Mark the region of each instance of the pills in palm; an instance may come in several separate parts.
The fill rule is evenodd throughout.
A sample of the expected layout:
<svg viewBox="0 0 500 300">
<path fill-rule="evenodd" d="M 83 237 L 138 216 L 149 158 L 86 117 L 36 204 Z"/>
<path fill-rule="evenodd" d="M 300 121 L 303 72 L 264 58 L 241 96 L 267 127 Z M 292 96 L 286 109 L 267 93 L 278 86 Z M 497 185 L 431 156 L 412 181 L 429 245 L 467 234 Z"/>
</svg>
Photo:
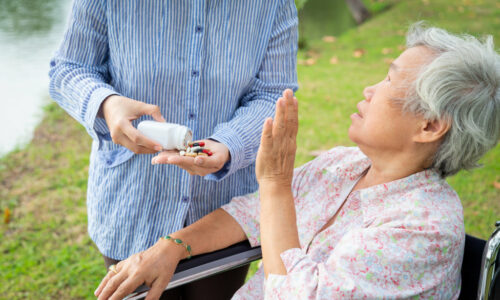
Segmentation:
<svg viewBox="0 0 500 300">
<path fill-rule="evenodd" d="M 210 150 L 210 149 L 204 147 L 206 143 L 202 142 L 191 142 L 185 150 L 181 150 L 178 155 L 185 156 L 193 157 L 200 156 L 212 156 L 213 154 Z"/>
</svg>

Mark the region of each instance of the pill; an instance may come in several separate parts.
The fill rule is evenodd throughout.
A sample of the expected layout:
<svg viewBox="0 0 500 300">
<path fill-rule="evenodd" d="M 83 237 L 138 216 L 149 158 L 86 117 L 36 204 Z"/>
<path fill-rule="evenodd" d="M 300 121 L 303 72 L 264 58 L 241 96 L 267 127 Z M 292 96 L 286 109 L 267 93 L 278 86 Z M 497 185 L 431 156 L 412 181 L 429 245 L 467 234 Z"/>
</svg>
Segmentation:
<svg viewBox="0 0 500 300">
<path fill-rule="evenodd" d="M 202 152 L 200 152 L 196 154 L 198 155 L 196 156 L 208 156 L 208 154 Z"/>
<path fill-rule="evenodd" d="M 185 156 L 186 152 L 187 151 L 180 151 L 180 153 L 178 153 L 182 156 Z"/>
<path fill-rule="evenodd" d="M 196 153 L 188 152 L 190 153 L 186 153 L 185 156 L 194 157 L 198 156 L 197 155 Z"/>
<path fill-rule="evenodd" d="M 201 147 L 205 146 L 205 142 L 191 142 L 187 145 L 191 147 L 201 146 Z"/>
<path fill-rule="evenodd" d="M 199 146 L 195 146 L 191 148 L 191 152 L 195 152 L 203 150 L 203 148 Z"/>
</svg>

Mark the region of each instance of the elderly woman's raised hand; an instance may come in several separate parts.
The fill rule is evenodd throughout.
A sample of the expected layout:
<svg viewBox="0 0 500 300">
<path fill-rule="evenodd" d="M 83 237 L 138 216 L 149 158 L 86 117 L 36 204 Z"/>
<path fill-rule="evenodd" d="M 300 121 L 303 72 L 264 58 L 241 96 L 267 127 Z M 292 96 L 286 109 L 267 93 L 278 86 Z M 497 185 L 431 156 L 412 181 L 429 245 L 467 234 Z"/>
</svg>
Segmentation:
<svg viewBox="0 0 500 300">
<path fill-rule="evenodd" d="M 274 184 L 286 186 L 291 186 L 293 175 L 295 154 L 296 152 L 296 137 L 298 129 L 298 104 L 292 90 L 288 89 L 283 92 L 282 98 L 279 98 L 276 104 L 276 111 L 274 121 L 270 117 L 264 122 L 261 140 L 261 144 L 258 151 L 256 162 L 256 175 L 259 185 L 268 184 Z"/>
<path fill-rule="evenodd" d="M 95 296 L 100 300 L 109 299 L 113 300 L 118 299 L 122 299 L 141 285 L 144 284 L 150 287 L 146 300 L 159 299 L 163 291 L 168 284 L 180 260 L 185 253 L 185 249 L 161 239 L 152 247 L 142 252 L 133 255 L 127 259 L 118 263 L 114 268 L 110 268 L 108 273 L 103 279 L 95 292 Z"/>
</svg>

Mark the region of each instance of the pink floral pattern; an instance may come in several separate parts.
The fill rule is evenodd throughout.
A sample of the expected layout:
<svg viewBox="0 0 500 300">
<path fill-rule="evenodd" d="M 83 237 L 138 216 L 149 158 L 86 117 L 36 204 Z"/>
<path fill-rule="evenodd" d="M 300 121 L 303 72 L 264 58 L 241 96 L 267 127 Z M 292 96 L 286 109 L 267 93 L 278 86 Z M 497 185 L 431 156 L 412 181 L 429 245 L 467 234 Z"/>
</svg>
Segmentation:
<svg viewBox="0 0 500 300">
<path fill-rule="evenodd" d="M 262 267 L 256 273 L 245 285 L 238 290 L 232 299 L 374 299 L 391 298 L 438 299 L 458 299 L 461 283 L 460 272 L 463 254 L 464 238 L 463 210 L 459 198 L 452 188 L 432 170 L 426 170 L 395 181 L 351 192 L 353 187 L 370 165 L 370 160 L 357 148 L 336 147 L 294 171 L 293 190 L 297 214 L 297 222 L 301 248 L 288 249 L 280 255 L 287 270 L 287 275 L 270 274 L 266 281 Z M 260 206 L 258 193 L 235 198 L 223 208 L 236 219 L 246 233 L 251 244 L 255 246 L 260 244 L 259 212 Z M 320 233 L 319 231 L 335 214 L 344 201 L 345 202 L 334 223 Z"/>
</svg>

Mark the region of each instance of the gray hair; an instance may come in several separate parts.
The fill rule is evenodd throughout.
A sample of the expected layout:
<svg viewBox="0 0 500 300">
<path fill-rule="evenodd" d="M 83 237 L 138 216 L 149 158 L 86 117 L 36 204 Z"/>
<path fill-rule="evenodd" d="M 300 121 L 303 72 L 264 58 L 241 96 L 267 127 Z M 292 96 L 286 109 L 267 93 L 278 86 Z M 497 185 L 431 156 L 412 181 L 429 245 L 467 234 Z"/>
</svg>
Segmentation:
<svg viewBox="0 0 500 300">
<path fill-rule="evenodd" d="M 500 56 L 495 52 L 492 37 L 488 35 L 483 42 L 469 35 L 455 36 L 442 29 L 425 26 L 424 22 L 418 22 L 411 26 L 407 35 L 407 47 L 425 46 L 435 54 L 432 60 L 421 68 L 415 80 L 410 87 L 403 104 L 403 109 L 409 112 L 422 115 L 426 120 L 445 120 L 451 123 L 451 127 L 444 137 L 434 158 L 432 167 L 443 177 L 455 174 L 462 169 L 470 169 L 480 166 L 476 163 L 485 153 L 496 145 L 500 136 Z"/>
</svg>

